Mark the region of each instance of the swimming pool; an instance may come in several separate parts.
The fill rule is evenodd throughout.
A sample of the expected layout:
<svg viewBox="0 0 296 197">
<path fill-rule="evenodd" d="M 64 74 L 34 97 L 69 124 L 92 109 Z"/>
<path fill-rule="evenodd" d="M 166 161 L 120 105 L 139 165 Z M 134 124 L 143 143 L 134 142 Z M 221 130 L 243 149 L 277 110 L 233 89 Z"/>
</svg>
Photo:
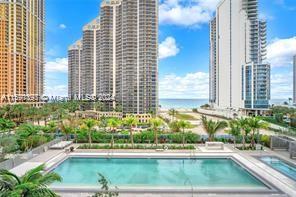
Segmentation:
<svg viewBox="0 0 296 197">
<path fill-rule="evenodd" d="M 114 158 L 110 159 L 100 158 L 84 158 L 70 157 L 54 169 L 53 171 L 61 175 L 63 179 L 62 183 L 56 183 L 55 186 L 93 186 L 98 185 L 98 173 L 103 174 L 111 183 L 111 185 L 120 187 L 124 186 L 131 187 L 178 187 L 186 187 L 211 188 L 215 189 L 219 188 L 250 189 L 268 190 L 268 187 L 245 169 L 233 160 L 229 158 L 200 158 L 192 159 L 158 158 Z"/>
<path fill-rule="evenodd" d="M 271 167 L 285 175 L 296 181 L 296 166 L 291 163 L 289 163 L 277 157 L 269 156 L 262 156 L 264 157 L 260 157 L 259 159 Z"/>
</svg>

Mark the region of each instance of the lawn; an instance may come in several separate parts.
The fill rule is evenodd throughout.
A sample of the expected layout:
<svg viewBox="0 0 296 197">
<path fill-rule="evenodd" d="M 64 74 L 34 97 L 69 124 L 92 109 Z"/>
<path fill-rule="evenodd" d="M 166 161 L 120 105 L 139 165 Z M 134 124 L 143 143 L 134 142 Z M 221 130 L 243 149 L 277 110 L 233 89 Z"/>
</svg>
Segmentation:
<svg viewBox="0 0 296 197">
<path fill-rule="evenodd" d="M 174 116 L 178 119 L 183 120 L 198 120 L 198 119 L 191 115 L 187 114 L 178 113 Z"/>
<path fill-rule="evenodd" d="M 278 122 L 275 118 L 271 117 L 260 117 L 260 119 L 261 119 L 272 124 L 273 124 L 287 128 L 289 128 L 293 130 L 294 131 L 296 131 L 296 128 L 294 127 L 290 127 L 288 123 L 282 122 Z"/>
</svg>

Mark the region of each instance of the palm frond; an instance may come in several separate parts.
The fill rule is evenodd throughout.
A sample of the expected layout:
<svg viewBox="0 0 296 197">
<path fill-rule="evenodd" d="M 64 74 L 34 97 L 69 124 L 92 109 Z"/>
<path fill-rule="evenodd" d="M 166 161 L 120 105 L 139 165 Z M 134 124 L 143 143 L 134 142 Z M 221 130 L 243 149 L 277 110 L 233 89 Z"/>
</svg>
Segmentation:
<svg viewBox="0 0 296 197">
<path fill-rule="evenodd" d="M 29 192 L 29 196 L 40 197 L 57 197 L 58 195 L 53 192 L 53 191 L 46 187 L 42 187 L 35 189 Z"/>
<path fill-rule="evenodd" d="M 38 180 L 39 184 L 48 185 L 53 184 L 51 183 L 58 181 L 56 182 L 60 182 L 62 181 L 62 177 L 56 173 L 52 172 L 47 174 L 46 174 L 43 176 Z"/>
<path fill-rule="evenodd" d="M 22 176 L 21 179 L 24 182 L 34 182 L 34 180 L 38 180 L 41 176 L 42 178 L 42 171 L 44 170 L 45 166 L 44 164 L 41 165 L 25 173 L 26 174 Z"/>
<path fill-rule="evenodd" d="M 14 179 L 18 184 L 22 181 L 18 178 L 19 177 L 9 171 L 4 169 L 0 169 L 0 180 L 7 180 L 5 181 L 9 180 L 13 181 L 11 180 Z"/>
</svg>

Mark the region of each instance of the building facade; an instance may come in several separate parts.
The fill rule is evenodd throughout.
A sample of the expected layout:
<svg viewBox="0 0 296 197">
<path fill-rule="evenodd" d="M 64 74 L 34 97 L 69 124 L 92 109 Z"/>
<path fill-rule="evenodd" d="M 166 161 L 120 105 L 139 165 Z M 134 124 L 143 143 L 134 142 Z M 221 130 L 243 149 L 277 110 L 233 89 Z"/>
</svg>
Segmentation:
<svg viewBox="0 0 296 197">
<path fill-rule="evenodd" d="M 296 54 L 293 59 L 293 66 L 294 64 L 293 69 L 294 67 L 293 72 L 293 103 L 296 104 Z"/>
<path fill-rule="evenodd" d="M 121 108 L 124 113 L 135 113 L 139 114 L 148 113 L 156 113 L 158 102 L 158 0 L 141 0 L 137 1 L 131 0 L 104 0 L 101 4 L 100 8 L 99 27 L 96 34 L 96 42 L 92 39 L 87 39 L 91 42 L 82 41 L 82 69 L 88 70 L 90 75 L 85 76 L 83 80 L 90 80 L 92 84 L 81 84 L 81 88 L 86 90 L 81 94 L 106 95 L 112 95 L 113 101 L 108 103 L 109 109 Z M 86 45 L 96 46 L 96 52 L 90 51 L 86 51 Z M 89 63 L 95 66 L 96 70 L 87 68 Z M 96 91 L 92 91 L 88 88 L 94 86 Z M 89 57 L 87 62 L 85 56 Z M 70 70 L 71 64 L 68 65 Z"/>
<path fill-rule="evenodd" d="M 99 65 L 98 59 L 100 52 L 98 46 L 99 48 L 100 40 L 100 18 L 98 17 L 83 27 L 82 49 L 82 58 L 81 77 L 81 88 L 81 93 L 83 94 L 96 95 L 97 93 L 97 82 L 99 79 L 97 74 L 98 68 L 98 63 Z"/>
<path fill-rule="evenodd" d="M 0 93 L 1 97 L 6 96 L 39 96 L 43 94 L 44 68 L 44 0 L 2 0 L 0 3 L 0 80 Z M 10 103 L 12 100 L 1 100 L 0 103 Z"/>
<path fill-rule="evenodd" d="M 266 56 L 266 22 L 258 19 L 258 0 L 221 0 L 217 7 L 216 16 L 210 21 L 210 102 L 214 108 L 244 110 L 266 109 L 269 107 L 270 93 L 270 65 L 265 62 Z"/>
<path fill-rule="evenodd" d="M 69 98 L 75 98 L 75 96 L 80 97 L 82 90 L 81 91 L 82 84 L 81 86 L 82 80 L 81 66 L 82 64 L 82 40 L 79 40 L 69 47 L 68 52 L 68 65 L 71 65 L 69 66 L 68 77 L 68 88 Z"/>
</svg>

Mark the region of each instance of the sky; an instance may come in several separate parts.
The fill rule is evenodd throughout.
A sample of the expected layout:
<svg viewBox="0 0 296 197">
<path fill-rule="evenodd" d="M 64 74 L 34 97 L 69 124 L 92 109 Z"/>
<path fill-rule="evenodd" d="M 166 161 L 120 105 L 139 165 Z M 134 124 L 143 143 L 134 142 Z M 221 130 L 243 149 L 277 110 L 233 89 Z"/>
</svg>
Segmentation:
<svg viewBox="0 0 296 197">
<path fill-rule="evenodd" d="M 159 0 L 159 98 L 207 99 L 209 90 L 208 85 L 209 77 L 209 20 L 214 16 L 216 5 L 221 0 Z M 52 95 L 67 96 L 68 79 L 67 48 L 82 36 L 82 27 L 93 19 L 99 15 L 99 9 L 101 0 L 46 0 L 46 46 L 45 55 L 46 59 L 45 72 L 45 95 Z M 292 93 L 293 87 L 292 83 L 293 77 L 292 60 L 292 56 L 296 54 L 296 0 L 259 0 L 259 18 L 267 20 L 267 38 L 268 42 L 267 53 L 267 61 L 272 65 L 271 76 L 271 95 L 272 99 L 286 99 L 292 97 Z"/>
</svg>

